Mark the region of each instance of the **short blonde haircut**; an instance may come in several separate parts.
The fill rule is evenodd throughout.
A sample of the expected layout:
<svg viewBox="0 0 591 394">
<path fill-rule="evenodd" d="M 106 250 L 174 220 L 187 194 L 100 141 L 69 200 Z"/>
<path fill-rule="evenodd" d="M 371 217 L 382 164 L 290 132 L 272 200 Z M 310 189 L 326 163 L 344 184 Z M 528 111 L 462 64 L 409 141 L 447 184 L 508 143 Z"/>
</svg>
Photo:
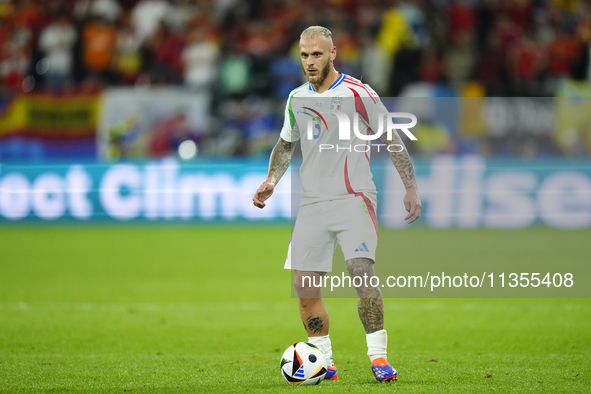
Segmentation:
<svg viewBox="0 0 591 394">
<path fill-rule="evenodd" d="M 324 27 L 320 26 L 310 26 L 302 32 L 300 38 L 303 39 L 311 39 L 317 36 L 317 35 L 321 35 L 325 37 L 329 42 L 331 47 L 334 46 L 332 38 L 332 34 L 330 30 Z"/>
</svg>

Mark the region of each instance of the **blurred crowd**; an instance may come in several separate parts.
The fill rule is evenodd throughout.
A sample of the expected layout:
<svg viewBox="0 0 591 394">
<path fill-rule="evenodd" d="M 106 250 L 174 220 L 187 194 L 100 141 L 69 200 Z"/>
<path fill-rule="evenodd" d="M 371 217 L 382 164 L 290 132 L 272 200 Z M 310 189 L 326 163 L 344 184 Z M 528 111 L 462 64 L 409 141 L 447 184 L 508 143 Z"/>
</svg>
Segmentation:
<svg viewBox="0 0 591 394">
<path fill-rule="evenodd" d="M 587 81 L 591 79 L 590 47 L 591 43 L 591 9 L 588 1 L 576 0 L 159 0 L 0 0 L 0 79 L 3 86 L 26 91 L 96 90 L 108 86 L 182 85 L 190 89 L 209 91 L 212 96 L 212 126 L 200 143 L 206 154 L 266 154 L 275 141 L 282 122 L 284 100 L 291 89 L 300 85 L 303 80 L 298 54 L 297 42 L 301 31 L 312 24 L 331 28 L 338 51 L 336 68 L 368 83 L 382 96 L 405 95 L 410 87 L 420 83 L 442 86 L 450 96 L 553 96 L 563 80 Z"/>
</svg>

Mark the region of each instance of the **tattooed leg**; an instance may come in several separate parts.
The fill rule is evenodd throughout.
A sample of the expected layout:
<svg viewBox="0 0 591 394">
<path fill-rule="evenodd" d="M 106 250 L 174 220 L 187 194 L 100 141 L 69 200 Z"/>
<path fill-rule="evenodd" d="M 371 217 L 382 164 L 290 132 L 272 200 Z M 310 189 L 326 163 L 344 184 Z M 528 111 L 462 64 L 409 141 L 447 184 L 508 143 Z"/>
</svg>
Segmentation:
<svg viewBox="0 0 591 394">
<path fill-rule="evenodd" d="M 365 330 L 367 334 L 384 329 L 384 305 L 382 295 L 380 289 L 369 285 L 369 278 L 374 275 L 374 263 L 371 259 L 361 258 L 347 259 L 347 266 L 349 273 L 352 278 L 358 276 L 362 278 L 367 274 L 367 287 L 363 286 L 356 288 L 358 296 L 358 313 Z"/>
<path fill-rule="evenodd" d="M 299 271 L 296 272 L 294 285 L 299 299 L 299 306 L 300 316 L 309 337 L 323 336 L 328 335 L 329 329 L 329 317 L 321 293 L 320 288 L 309 287 L 307 279 L 305 285 L 302 281 L 302 276 L 316 277 L 316 284 L 324 275 L 324 273 Z"/>
</svg>

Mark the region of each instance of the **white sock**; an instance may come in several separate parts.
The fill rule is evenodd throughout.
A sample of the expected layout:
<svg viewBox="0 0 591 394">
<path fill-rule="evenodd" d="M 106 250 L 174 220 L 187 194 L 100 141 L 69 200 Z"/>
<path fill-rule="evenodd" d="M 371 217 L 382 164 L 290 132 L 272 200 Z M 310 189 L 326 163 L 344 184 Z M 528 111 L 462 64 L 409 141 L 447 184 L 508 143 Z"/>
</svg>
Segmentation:
<svg viewBox="0 0 591 394">
<path fill-rule="evenodd" d="M 387 358 L 387 333 L 385 329 L 383 329 L 366 335 L 366 339 L 368 348 L 368 355 L 371 362 L 378 358 Z"/>
<path fill-rule="evenodd" d="M 308 342 L 318 347 L 324 354 L 326 358 L 328 363 L 330 363 L 330 360 L 332 356 L 332 352 L 331 341 L 328 334 L 327 336 L 313 337 L 308 337 Z"/>
</svg>

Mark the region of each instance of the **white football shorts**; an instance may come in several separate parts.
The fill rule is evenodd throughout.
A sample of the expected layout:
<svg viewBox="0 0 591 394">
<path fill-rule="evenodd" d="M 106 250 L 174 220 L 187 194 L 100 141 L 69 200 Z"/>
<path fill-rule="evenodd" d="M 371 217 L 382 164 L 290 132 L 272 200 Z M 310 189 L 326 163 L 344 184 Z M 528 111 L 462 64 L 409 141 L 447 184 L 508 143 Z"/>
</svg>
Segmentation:
<svg viewBox="0 0 591 394">
<path fill-rule="evenodd" d="M 288 253 L 284 268 L 291 270 L 323 272 L 332 272 L 333 255 L 336 248 L 337 240 L 340 245 L 346 261 L 353 258 L 367 258 L 375 261 L 375 254 L 378 242 L 376 208 L 367 197 L 358 196 L 350 198 L 326 201 L 300 206 L 289 247 Z"/>
</svg>

